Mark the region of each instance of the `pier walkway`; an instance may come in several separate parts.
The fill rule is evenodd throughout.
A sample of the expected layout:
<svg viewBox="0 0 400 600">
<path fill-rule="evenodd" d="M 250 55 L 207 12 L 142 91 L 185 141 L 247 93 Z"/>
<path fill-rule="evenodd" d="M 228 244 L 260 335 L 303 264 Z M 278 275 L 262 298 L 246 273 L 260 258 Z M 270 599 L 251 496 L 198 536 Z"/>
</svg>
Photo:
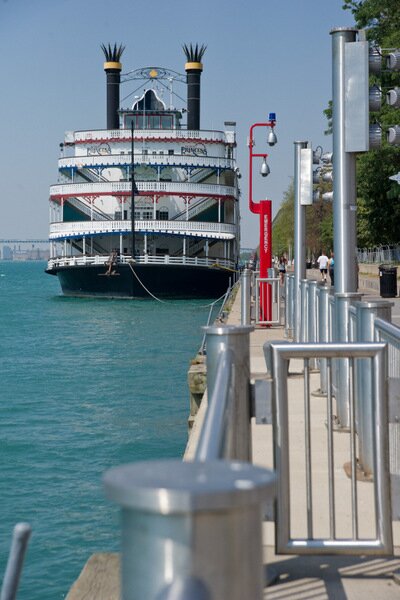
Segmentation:
<svg viewBox="0 0 400 600">
<path fill-rule="evenodd" d="M 388 600 L 400 598 L 400 577 L 396 572 L 400 573 L 400 535 L 399 522 L 394 522 L 394 543 L 396 548 L 394 557 L 326 556 L 296 556 L 276 555 L 274 551 L 274 523 L 264 523 L 265 561 L 271 583 L 265 590 L 265 598 L 272 600 L 294 600 L 307 599 L 320 600 L 324 599 L 335 600 L 383 599 Z M 284 339 L 283 326 L 272 328 L 257 328 L 250 335 L 250 368 L 252 378 L 261 378 L 266 371 L 263 349 L 264 342 Z M 271 440 L 272 430 L 267 437 L 264 429 L 273 427 L 268 425 L 252 424 L 253 451 L 253 462 L 258 465 L 272 468 Z M 324 399 L 317 398 L 312 407 L 313 429 L 321 439 L 326 439 L 326 426 L 321 418 L 325 403 Z M 239 325 L 241 319 L 240 294 L 238 294 L 228 318 L 228 324 Z M 303 380 L 294 375 L 291 381 L 291 396 L 303 397 Z M 380 297 L 365 278 L 359 291 L 366 295 L 364 299 L 372 300 Z M 392 322 L 400 326 L 400 298 L 390 298 L 395 305 L 392 312 Z M 303 503 L 299 489 L 298 516 L 295 512 L 290 516 L 293 523 L 302 518 Z M 360 515 L 360 520 L 372 522 L 374 517 L 368 513 Z M 342 468 L 342 484 L 346 487 L 347 477 Z M 309 271 L 307 276 L 317 278 L 317 272 Z M 319 441 L 314 435 L 313 444 L 317 446 Z M 317 472 L 319 467 L 314 461 L 313 468 Z M 359 484 L 366 487 L 372 485 L 368 482 Z M 324 528 L 324 522 L 314 526 Z M 296 364 L 290 369 L 296 371 Z M 340 489 L 336 495 L 340 498 Z"/>
</svg>

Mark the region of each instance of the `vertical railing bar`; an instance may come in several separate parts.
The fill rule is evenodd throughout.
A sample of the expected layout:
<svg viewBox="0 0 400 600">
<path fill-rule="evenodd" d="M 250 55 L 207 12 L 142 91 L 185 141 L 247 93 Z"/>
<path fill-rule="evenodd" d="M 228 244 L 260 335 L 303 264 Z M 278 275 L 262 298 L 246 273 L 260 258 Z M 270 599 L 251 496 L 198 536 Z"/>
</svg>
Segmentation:
<svg viewBox="0 0 400 600">
<path fill-rule="evenodd" d="M 328 456 L 328 473 L 329 495 L 329 511 L 330 533 L 330 539 L 336 539 L 336 518 L 335 495 L 334 469 L 333 440 L 333 413 L 332 390 L 332 368 L 331 359 L 327 359 L 327 373 L 326 371 L 327 379 L 327 434 Z"/>
<path fill-rule="evenodd" d="M 255 281 L 255 323 L 258 324 L 260 319 L 259 314 L 259 309 L 260 301 L 259 297 L 260 289 L 260 283 L 258 278 L 256 276 Z"/>
<path fill-rule="evenodd" d="M 388 424 L 387 380 L 388 376 L 387 347 L 384 351 L 378 352 L 372 360 L 372 369 L 373 409 L 373 418 L 375 426 L 373 430 L 374 458 L 374 482 L 376 534 L 379 539 L 388 552 L 393 552 L 393 546 L 392 514 L 390 498 L 389 446 L 389 441 L 387 433 Z"/>
<path fill-rule="evenodd" d="M 357 487 L 357 471 L 356 446 L 355 408 L 354 403 L 355 398 L 354 389 L 355 384 L 354 371 L 355 363 L 354 358 L 348 359 L 349 363 L 349 407 L 350 429 L 350 443 L 351 465 L 351 489 L 352 511 L 352 531 L 353 539 L 358 540 L 358 510 Z"/>
<path fill-rule="evenodd" d="M 277 505 L 276 534 L 277 550 L 282 552 L 291 536 L 290 499 L 290 468 L 289 445 L 289 426 L 287 381 L 288 361 L 282 358 L 276 350 L 272 349 L 273 357 L 272 361 L 273 367 L 273 382 L 275 402 L 274 427 L 274 466 L 277 476 Z"/>
<path fill-rule="evenodd" d="M 312 483 L 311 460 L 311 433 L 310 410 L 310 384 L 309 379 L 310 375 L 309 368 L 309 358 L 304 358 L 304 390 L 305 424 L 305 448 L 306 470 L 306 483 L 307 505 L 307 534 L 309 539 L 313 539 L 313 521 L 312 498 Z"/>
</svg>

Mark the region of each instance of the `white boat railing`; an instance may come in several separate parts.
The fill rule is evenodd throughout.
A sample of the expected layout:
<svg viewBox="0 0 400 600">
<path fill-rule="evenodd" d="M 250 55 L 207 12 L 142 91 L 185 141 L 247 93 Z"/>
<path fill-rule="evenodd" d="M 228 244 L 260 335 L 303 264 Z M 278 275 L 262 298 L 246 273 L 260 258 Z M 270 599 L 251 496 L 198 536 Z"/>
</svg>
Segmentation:
<svg viewBox="0 0 400 600">
<path fill-rule="evenodd" d="M 154 256 L 146 254 L 135 257 L 135 264 L 173 265 L 187 265 L 196 267 L 205 267 L 222 268 L 231 270 L 235 270 L 235 263 L 232 259 L 192 257 L 183 256 L 175 257 L 167 255 L 161 256 Z M 48 261 L 48 269 L 50 270 L 59 267 L 73 266 L 108 265 L 111 256 L 107 255 L 58 257 L 54 257 Z M 132 260 L 132 256 L 120 256 L 118 260 L 118 264 L 129 264 Z"/>
<path fill-rule="evenodd" d="M 137 220 L 135 223 L 135 230 L 139 233 L 159 233 L 184 236 L 200 237 L 225 240 L 234 239 L 236 234 L 237 226 L 232 224 L 204 222 L 184 221 L 146 220 Z M 117 221 L 89 221 L 52 223 L 50 226 L 50 240 L 73 238 L 89 235 L 118 234 L 130 234 L 132 225 L 130 220 L 119 220 Z"/>
<path fill-rule="evenodd" d="M 195 130 L 184 130 L 136 129 L 134 133 L 134 140 L 139 141 L 145 139 L 149 139 L 170 141 L 193 141 L 216 142 L 224 144 L 226 141 L 225 133 L 221 131 Z M 67 134 L 65 142 L 70 143 L 81 143 L 102 142 L 119 140 L 127 142 L 131 140 L 131 129 L 117 129 L 115 130 L 100 130 L 78 131 Z"/>
<path fill-rule="evenodd" d="M 234 169 L 236 164 L 234 159 L 230 159 L 216 156 L 202 156 L 155 154 L 144 154 L 141 152 L 134 153 L 135 165 L 162 166 L 205 168 Z M 123 167 L 131 165 L 131 155 L 129 153 L 116 155 L 98 155 L 66 157 L 59 159 L 58 163 L 59 169 L 66 168 L 71 168 L 100 167 L 104 168 L 111 167 Z"/>
<path fill-rule="evenodd" d="M 220 185 L 216 184 L 205 184 L 185 182 L 170 182 L 144 181 L 135 183 L 139 192 L 147 192 L 150 194 L 155 194 L 163 192 L 173 194 L 208 196 L 221 196 L 234 197 L 235 193 L 235 188 L 231 186 Z M 120 193 L 131 194 L 131 182 L 125 181 L 123 182 L 103 182 L 73 183 L 52 185 L 50 188 L 50 198 L 86 195 L 111 195 Z"/>
</svg>

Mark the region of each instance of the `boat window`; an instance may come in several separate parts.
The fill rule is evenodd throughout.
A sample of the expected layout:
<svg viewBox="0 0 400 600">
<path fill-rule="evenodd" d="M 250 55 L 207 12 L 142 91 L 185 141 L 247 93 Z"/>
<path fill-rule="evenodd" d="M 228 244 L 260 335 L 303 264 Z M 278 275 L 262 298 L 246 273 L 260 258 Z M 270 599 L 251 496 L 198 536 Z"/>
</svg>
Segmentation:
<svg viewBox="0 0 400 600">
<path fill-rule="evenodd" d="M 169 216 L 169 213 L 168 208 L 164 207 L 162 207 L 156 212 L 156 216 L 158 220 L 168 220 Z"/>
<path fill-rule="evenodd" d="M 168 155 L 174 155 L 174 149 L 169 149 L 168 151 Z"/>
<path fill-rule="evenodd" d="M 172 126 L 173 122 L 172 119 L 172 115 L 163 115 L 165 116 L 161 116 L 161 128 L 164 129 L 170 129 L 174 128 Z"/>
<path fill-rule="evenodd" d="M 142 219 L 145 220 L 152 220 L 152 211 L 143 211 L 142 214 Z"/>
<path fill-rule="evenodd" d="M 149 119 L 150 128 L 153 129 L 159 129 L 160 127 L 160 116 L 158 115 L 151 115 Z"/>
</svg>

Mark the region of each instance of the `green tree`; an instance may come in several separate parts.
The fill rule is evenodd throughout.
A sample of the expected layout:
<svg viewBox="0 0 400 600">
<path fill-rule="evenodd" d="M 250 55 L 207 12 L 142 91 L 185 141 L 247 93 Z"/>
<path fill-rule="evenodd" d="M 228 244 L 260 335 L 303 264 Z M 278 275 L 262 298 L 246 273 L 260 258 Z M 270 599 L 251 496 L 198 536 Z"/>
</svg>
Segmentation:
<svg viewBox="0 0 400 600">
<path fill-rule="evenodd" d="M 359 155 L 357 159 L 357 186 L 358 208 L 357 225 L 359 246 L 369 246 L 396 243 L 400 240 L 400 186 L 388 178 L 400 171 L 400 148 L 390 147 L 383 139 L 382 148 Z M 352 12 L 357 27 L 366 30 L 369 41 L 383 49 L 382 55 L 391 49 L 400 48 L 400 0 L 344 0 L 343 8 Z M 371 121 L 380 123 L 384 133 L 388 126 L 400 123 L 400 109 L 394 109 L 386 105 L 384 101 L 380 112 L 371 114 Z M 378 84 L 381 88 L 384 96 L 389 88 L 400 85 L 400 73 L 391 73 L 384 69 L 380 76 L 371 78 L 371 84 Z M 330 106 L 324 112 L 328 119 L 328 131 L 332 112 Z"/>
<path fill-rule="evenodd" d="M 279 256 L 289 251 L 289 247 L 293 248 L 294 236 L 294 189 L 293 182 L 291 182 L 288 189 L 284 194 L 284 198 L 278 212 L 273 221 L 272 229 L 272 251 L 274 255 Z"/>
<path fill-rule="evenodd" d="M 307 256 L 316 255 L 323 248 L 329 249 L 333 247 L 332 205 L 320 199 L 311 206 L 306 207 L 306 240 Z M 294 247 L 294 186 L 292 181 L 284 195 L 284 199 L 278 212 L 273 221 L 272 246 L 273 254 L 278 256 L 284 253 L 289 254 L 289 249 Z M 323 192 L 328 190 L 323 188 Z M 326 183 L 325 187 L 328 188 Z"/>
</svg>

